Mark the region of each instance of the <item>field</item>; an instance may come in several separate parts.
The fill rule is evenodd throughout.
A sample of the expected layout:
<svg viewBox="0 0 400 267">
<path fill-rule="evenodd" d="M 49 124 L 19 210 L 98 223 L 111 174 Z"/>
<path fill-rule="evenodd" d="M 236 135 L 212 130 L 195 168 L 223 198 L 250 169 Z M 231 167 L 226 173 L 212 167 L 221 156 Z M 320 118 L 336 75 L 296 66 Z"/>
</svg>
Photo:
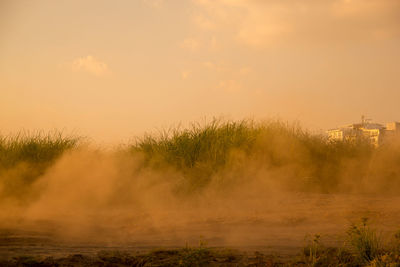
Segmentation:
<svg viewBox="0 0 400 267">
<path fill-rule="evenodd" d="M 59 133 L 39 134 L 24 134 L 0 137 L 0 257 L 3 265 L 26 266 L 78 265 L 117 266 L 131 265 L 144 266 L 205 266 L 209 265 L 236 266 L 280 266 L 286 264 L 302 266 L 350 266 L 397 266 L 400 252 L 399 233 L 400 227 L 400 140 L 391 140 L 376 149 L 365 140 L 332 142 L 321 135 L 312 134 L 299 126 L 278 121 L 255 122 L 250 120 L 238 121 L 215 120 L 204 124 L 194 124 L 188 128 L 176 128 L 143 136 L 111 149 L 99 148 L 83 138 L 66 136 Z"/>
</svg>

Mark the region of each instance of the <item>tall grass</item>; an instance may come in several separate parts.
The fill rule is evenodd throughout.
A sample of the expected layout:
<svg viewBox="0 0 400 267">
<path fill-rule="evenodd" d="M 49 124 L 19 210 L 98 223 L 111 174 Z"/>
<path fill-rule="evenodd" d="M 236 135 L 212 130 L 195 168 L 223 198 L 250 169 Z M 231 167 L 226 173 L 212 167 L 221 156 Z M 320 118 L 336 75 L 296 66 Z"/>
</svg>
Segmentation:
<svg viewBox="0 0 400 267">
<path fill-rule="evenodd" d="M 149 161 L 157 161 L 161 160 L 165 163 L 171 164 L 179 168 L 193 168 L 204 163 L 208 164 L 212 168 L 218 168 L 226 164 L 230 150 L 237 149 L 247 153 L 251 149 L 255 142 L 261 131 L 260 127 L 251 121 L 225 122 L 215 120 L 206 125 L 194 124 L 188 129 L 179 130 L 179 128 L 162 132 L 159 136 L 146 134 L 143 138 L 138 138 L 136 144 L 130 148 L 134 151 L 139 151 L 144 152 Z"/>
<path fill-rule="evenodd" d="M 39 132 L 34 134 L 24 133 L 21 132 L 14 136 L 0 136 L 0 168 L 8 168 L 16 165 L 22 162 L 37 164 L 45 164 L 50 163 L 65 151 L 76 146 L 78 142 L 79 138 L 70 136 L 66 137 L 60 132 L 52 132 L 45 134 Z"/>
<path fill-rule="evenodd" d="M 298 125 L 275 121 L 258 122 L 251 120 L 232 121 L 214 120 L 204 124 L 194 123 L 188 128 L 175 128 L 156 134 L 146 134 L 128 146 L 127 150 L 131 153 L 139 153 L 144 155 L 145 160 L 141 167 L 151 171 L 163 171 L 172 169 L 179 181 L 179 187 L 189 192 L 201 190 L 216 181 L 223 187 L 248 178 L 262 176 L 269 172 L 274 179 L 282 181 L 295 190 L 308 190 L 321 192 L 349 191 L 370 185 L 370 188 L 395 192 L 400 192 L 400 150 L 398 146 L 386 145 L 376 149 L 364 140 L 330 142 L 324 135 L 312 134 Z M 45 171 L 63 152 L 76 146 L 79 142 L 79 138 L 65 136 L 57 133 L 20 134 L 13 136 L 0 136 L 0 179 L 7 181 L 2 191 L 17 192 L 16 188 L 27 188 L 22 185 L 31 183 Z"/>
<path fill-rule="evenodd" d="M 21 200 L 29 199 L 32 193 L 29 186 L 64 152 L 75 147 L 78 143 L 80 139 L 72 136 L 67 137 L 59 132 L 52 132 L 45 134 L 40 132 L 32 134 L 22 132 L 14 136 L 0 136 L 0 197 L 15 197 Z"/>
<path fill-rule="evenodd" d="M 284 123 L 280 121 L 255 122 L 251 120 L 229 121 L 214 120 L 205 125 L 193 124 L 190 128 L 182 130 L 178 128 L 155 135 L 148 134 L 138 140 L 129 148 L 133 152 L 140 152 L 144 154 L 148 165 L 153 168 L 172 167 L 183 174 L 186 179 L 200 187 L 208 184 L 214 175 L 224 170 L 234 170 L 238 162 L 238 158 L 242 160 L 241 171 L 245 171 L 250 164 L 258 164 L 258 168 L 269 169 L 282 169 L 287 168 L 298 175 L 293 179 L 303 180 L 326 191 L 332 190 L 339 182 L 339 178 L 342 174 L 344 165 L 351 159 L 355 159 L 354 162 L 364 165 L 365 161 L 368 161 L 373 149 L 371 145 L 361 140 L 356 141 L 330 142 L 325 136 L 312 134 L 295 124 Z M 364 169 L 360 168 L 360 176 Z"/>
</svg>

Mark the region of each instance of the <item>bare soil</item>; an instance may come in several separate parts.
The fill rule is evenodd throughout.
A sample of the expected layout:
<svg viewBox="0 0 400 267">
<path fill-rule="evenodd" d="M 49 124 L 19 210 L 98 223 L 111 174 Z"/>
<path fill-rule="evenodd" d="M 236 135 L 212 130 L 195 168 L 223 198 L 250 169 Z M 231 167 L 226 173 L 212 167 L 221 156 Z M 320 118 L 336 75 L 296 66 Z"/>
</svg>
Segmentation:
<svg viewBox="0 0 400 267">
<path fill-rule="evenodd" d="M 95 265 L 102 255 L 111 255 L 118 252 L 120 257 L 125 257 L 126 264 L 132 263 L 142 257 L 153 257 L 156 250 L 170 260 L 182 257 L 182 248 L 195 249 L 206 248 L 216 252 L 226 248 L 236 252 L 228 254 L 212 252 L 209 257 L 215 264 L 219 261 L 227 263 L 226 257 L 233 257 L 237 260 L 230 259 L 231 263 L 253 264 L 258 255 L 270 255 L 263 258 L 268 263 L 271 255 L 277 263 L 297 256 L 314 234 L 321 234 L 321 242 L 328 246 L 342 246 L 346 239 L 346 231 L 351 224 L 359 222 L 361 218 L 368 218 L 371 226 L 375 228 L 383 239 L 387 238 L 400 228 L 400 197 L 394 196 L 319 194 L 306 194 L 302 193 L 279 199 L 264 205 L 258 205 L 252 210 L 231 210 L 208 213 L 201 212 L 201 216 L 196 216 L 196 211 L 183 213 L 188 217 L 175 224 L 169 220 L 163 225 L 162 218 L 170 218 L 167 211 L 159 217 L 157 224 L 151 223 L 145 225 L 145 221 L 151 222 L 142 214 L 135 219 L 134 215 L 106 223 L 104 219 L 96 223 L 91 220 L 90 227 L 79 228 L 79 224 L 63 224 L 68 218 L 50 221 L 3 220 L 0 232 L 0 259 L 11 265 L 35 259 L 35 263 L 54 260 L 67 263 L 73 261 Z"/>
</svg>

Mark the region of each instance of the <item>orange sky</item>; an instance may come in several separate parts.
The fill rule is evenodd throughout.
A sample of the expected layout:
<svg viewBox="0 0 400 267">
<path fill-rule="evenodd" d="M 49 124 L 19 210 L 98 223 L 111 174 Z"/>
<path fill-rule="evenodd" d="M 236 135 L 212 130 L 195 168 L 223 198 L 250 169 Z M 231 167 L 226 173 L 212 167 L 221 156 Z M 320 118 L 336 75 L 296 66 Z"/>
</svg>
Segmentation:
<svg viewBox="0 0 400 267">
<path fill-rule="evenodd" d="M 45 0 L 27 1 L 1 0 L 0 5 L 0 133 L 4 134 L 24 129 L 35 130 L 62 129 L 93 137 L 97 140 L 119 140 L 181 122 L 194 121 L 221 115 L 233 119 L 246 117 L 263 118 L 278 117 L 288 121 L 298 120 L 311 129 L 324 129 L 359 120 L 362 113 L 378 122 L 400 120 L 400 0 L 131 0 L 110 1 L 100 0 Z"/>
</svg>

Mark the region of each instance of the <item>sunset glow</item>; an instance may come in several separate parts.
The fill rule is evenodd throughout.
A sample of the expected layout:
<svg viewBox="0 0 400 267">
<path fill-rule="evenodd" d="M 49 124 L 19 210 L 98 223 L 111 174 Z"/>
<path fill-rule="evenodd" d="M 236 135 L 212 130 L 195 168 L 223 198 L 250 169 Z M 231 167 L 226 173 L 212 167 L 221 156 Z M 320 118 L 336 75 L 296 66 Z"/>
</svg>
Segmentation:
<svg viewBox="0 0 400 267">
<path fill-rule="evenodd" d="M 289 121 L 299 121 L 305 126 L 317 131 L 356 121 L 363 113 L 377 121 L 394 121 L 399 119 L 400 79 L 400 2 L 396 0 L 303 0 L 297 1 L 265 0 L 190 0 L 186 1 L 170 0 L 102 1 L 93 0 L 53 1 L 48 0 L 28 1 L 6 1 L 0 3 L 0 115 L 1 132 L 5 134 L 22 130 L 34 130 L 63 129 L 92 137 L 97 140 L 116 141 L 160 127 L 220 116 L 231 118 L 278 118 Z"/>
</svg>

